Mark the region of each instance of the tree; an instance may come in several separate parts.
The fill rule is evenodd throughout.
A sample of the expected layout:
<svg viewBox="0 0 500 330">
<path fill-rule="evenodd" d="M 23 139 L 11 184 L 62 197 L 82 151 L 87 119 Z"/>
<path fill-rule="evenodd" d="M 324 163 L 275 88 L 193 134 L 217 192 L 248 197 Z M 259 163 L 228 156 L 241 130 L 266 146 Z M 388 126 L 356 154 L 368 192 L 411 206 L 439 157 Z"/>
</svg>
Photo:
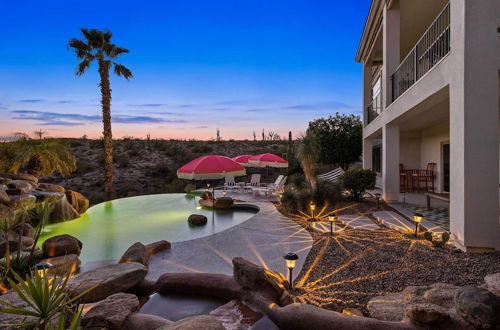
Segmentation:
<svg viewBox="0 0 500 330">
<path fill-rule="evenodd" d="M 24 171 L 29 174 L 39 177 L 42 175 L 48 175 L 57 172 L 64 176 L 71 174 L 76 168 L 76 161 L 71 153 L 69 145 L 60 140 L 47 138 L 42 140 L 24 139 L 20 139 L 16 141 L 5 143 L 0 145 L 0 171 L 16 173 L 20 171 Z"/>
<path fill-rule="evenodd" d="M 359 116 L 351 115 L 344 115 L 337 113 L 329 118 L 323 118 L 317 119 L 309 123 L 309 129 L 313 132 L 317 139 L 319 146 L 319 161 L 325 164 L 337 164 L 347 171 L 350 164 L 359 161 L 362 150 L 362 123 Z"/>
<path fill-rule="evenodd" d="M 40 139 L 44 138 L 42 137 L 47 133 L 41 129 L 38 130 L 34 132 L 35 136 L 39 139 Z"/>
<path fill-rule="evenodd" d="M 300 139 L 297 150 L 297 157 L 300 163 L 303 170 L 305 176 L 310 185 L 313 192 L 315 192 L 317 187 L 316 168 L 316 164 L 318 160 L 318 146 L 316 138 L 311 130 L 307 130 L 306 134 Z"/>
<path fill-rule="evenodd" d="M 95 29 L 90 29 L 82 28 L 81 31 L 84 37 L 84 40 L 74 38 L 69 41 L 69 47 L 74 49 L 77 58 L 82 61 L 76 66 L 76 75 L 79 76 L 83 75 L 95 60 L 98 64 L 98 72 L 100 76 L 101 101 L 103 120 L 104 154 L 104 175 L 105 179 L 104 186 L 106 200 L 111 200 L 113 177 L 113 152 L 111 122 L 111 92 L 109 76 L 109 72 L 112 66 L 115 74 L 128 80 L 133 76 L 132 72 L 125 66 L 114 61 L 119 55 L 130 52 L 129 50 L 117 46 L 111 42 L 112 33 L 109 31 L 102 31 Z"/>
</svg>

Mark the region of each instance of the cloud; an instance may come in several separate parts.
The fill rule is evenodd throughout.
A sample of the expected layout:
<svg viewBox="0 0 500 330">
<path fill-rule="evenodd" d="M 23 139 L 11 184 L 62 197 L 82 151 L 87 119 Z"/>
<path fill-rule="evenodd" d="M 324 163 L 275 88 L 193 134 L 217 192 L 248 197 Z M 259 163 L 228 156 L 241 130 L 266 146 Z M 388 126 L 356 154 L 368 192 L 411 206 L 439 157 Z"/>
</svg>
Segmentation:
<svg viewBox="0 0 500 330">
<path fill-rule="evenodd" d="M 101 122 L 102 119 L 100 115 L 89 115 L 77 114 L 59 113 L 42 111 L 26 110 L 15 110 L 10 112 L 14 115 L 14 119 L 40 121 L 42 125 L 79 126 L 89 122 Z M 147 116 L 114 115 L 111 120 L 116 123 L 132 124 L 155 123 L 182 123 L 186 121 L 182 120 L 169 120 L 155 117 Z"/>
<path fill-rule="evenodd" d="M 18 102 L 27 103 L 37 103 L 45 101 L 41 99 L 21 99 L 19 100 L 18 101 Z"/>
<path fill-rule="evenodd" d="M 252 109 L 248 109 L 245 111 L 250 112 L 264 112 L 269 111 L 268 109 L 256 108 Z"/>
<path fill-rule="evenodd" d="M 183 104 L 178 106 L 180 108 L 191 108 L 195 106 L 192 104 Z"/>
<path fill-rule="evenodd" d="M 209 127 L 207 126 L 201 125 L 203 126 L 197 126 L 194 128 L 199 129 L 204 129 Z"/>
<path fill-rule="evenodd" d="M 61 101 L 57 101 L 57 103 L 63 104 L 72 103 L 75 101 L 71 100 L 59 100 Z"/>
<path fill-rule="evenodd" d="M 288 106 L 283 109 L 292 110 L 315 110 L 336 109 L 351 109 L 355 108 L 351 105 L 338 101 L 328 101 L 324 102 L 321 102 L 305 104 L 301 104 L 289 106 Z"/>
<path fill-rule="evenodd" d="M 165 106 L 168 104 L 160 103 L 147 103 L 143 104 L 129 104 L 129 106 L 138 107 L 158 107 Z"/>
</svg>

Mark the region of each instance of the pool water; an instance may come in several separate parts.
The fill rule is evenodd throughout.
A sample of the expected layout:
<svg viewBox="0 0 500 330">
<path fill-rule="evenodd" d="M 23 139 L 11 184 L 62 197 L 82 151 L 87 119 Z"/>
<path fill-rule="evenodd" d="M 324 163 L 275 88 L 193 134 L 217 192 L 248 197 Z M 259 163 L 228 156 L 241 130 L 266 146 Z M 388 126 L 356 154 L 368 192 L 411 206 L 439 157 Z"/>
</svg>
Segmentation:
<svg viewBox="0 0 500 330">
<path fill-rule="evenodd" d="M 98 261 L 119 259 L 129 246 L 136 242 L 146 244 L 161 240 L 166 240 L 170 242 L 178 242 L 207 236 L 224 230 L 241 223 L 253 215 L 258 211 L 248 208 L 240 208 L 228 210 L 216 210 L 213 219 L 211 209 L 200 208 L 198 201 L 198 196 L 182 194 L 160 194 L 125 198 L 99 204 L 92 207 L 83 215 L 79 218 L 71 221 L 47 225 L 39 242 L 40 244 L 48 238 L 62 234 L 68 234 L 76 237 L 84 243 L 80 257 L 83 263 Z M 186 222 L 190 214 L 201 214 L 207 216 L 208 220 L 206 226 L 192 227 Z"/>
</svg>

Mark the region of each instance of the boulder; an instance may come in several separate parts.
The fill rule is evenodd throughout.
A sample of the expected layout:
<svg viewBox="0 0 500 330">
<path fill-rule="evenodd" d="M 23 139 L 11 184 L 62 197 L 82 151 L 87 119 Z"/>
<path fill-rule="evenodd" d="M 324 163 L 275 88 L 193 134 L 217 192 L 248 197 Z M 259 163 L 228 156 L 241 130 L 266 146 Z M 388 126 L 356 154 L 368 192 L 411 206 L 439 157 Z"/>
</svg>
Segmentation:
<svg viewBox="0 0 500 330">
<path fill-rule="evenodd" d="M 9 249 L 11 254 L 14 252 L 16 252 L 18 247 L 18 242 L 13 240 L 9 240 Z M 4 239 L 0 244 L 0 258 L 2 258 L 5 256 L 6 250 L 6 243 Z"/>
<path fill-rule="evenodd" d="M 6 193 L 11 196 L 17 196 L 21 195 L 32 194 L 29 192 L 34 191 L 26 188 L 9 188 L 5 190 Z"/>
<path fill-rule="evenodd" d="M 65 188 L 59 185 L 52 184 L 46 183 L 40 183 L 38 187 L 40 190 L 48 192 L 54 192 L 63 193 L 65 192 Z"/>
<path fill-rule="evenodd" d="M 46 258 L 53 257 L 62 256 L 70 254 L 80 255 L 82 246 L 82 242 L 76 238 L 72 236 L 67 234 L 63 234 L 52 237 L 43 242 L 42 247 L 44 254 Z"/>
<path fill-rule="evenodd" d="M 196 188 L 194 184 L 190 183 L 188 183 L 184 188 L 184 192 L 186 193 L 190 193 L 196 190 Z"/>
<path fill-rule="evenodd" d="M 279 300 L 281 306 L 285 306 L 294 303 L 293 297 L 292 297 L 288 291 L 284 291 Z"/>
<path fill-rule="evenodd" d="M 29 322 L 35 321 L 34 317 L 29 316 L 27 317 L 23 315 L 19 315 L 4 313 L 0 313 L 0 329 L 13 329 L 13 327 L 5 326 L 3 325 L 15 324 L 19 324 L 24 321 Z M 29 304 L 20 298 L 16 292 L 13 290 L 6 294 L 1 295 L 0 299 L 18 307 L 20 307 L 31 311 L 35 311 Z M 6 306 L 1 305 L 5 308 Z"/>
<path fill-rule="evenodd" d="M 121 329 L 123 324 L 129 316 L 131 314 L 139 308 L 139 301 L 136 295 L 124 293 L 116 293 L 97 303 L 89 310 L 84 315 L 81 320 L 81 325 L 86 329 L 91 328 L 100 329 L 104 328 L 111 329 Z"/>
<path fill-rule="evenodd" d="M 486 329 L 493 328 L 500 325 L 500 298 L 489 291 L 485 289 L 473 287 L 465 287 L 458 290 L 455 297 L 455 307 L 458 314 L 470 324 L 477 328 Z"/>
<path fill-rule="evenodd" d="M 12 219 L 14 216 L 14 211 L 8 206 L 0 203 L 0 218 L 5 218 Z"/>
<path fill-rule="evenodd" d="M 12 180 L 12 182 L 7 186 L 12 189 L 13 188 L 30 190 L 35 189 L 38 187 L 38 184 L 34 182 L 30 181 L 22 180 Z"/>
<path fill-rule="evenodd" d="M 230 197 L 220 197 L 216 199 L 215 204 L 215 208 L 221 209 L 230 208 L 234 204 L 234 200 Z"/>
<path fill-rule="evenodd" d="M 38 190 L 31 190 L 29 193 L 37 198 L 37 202 L 47 202 L 52 203 L 57 201 L 63 198 L 65 194 L 61 193 L 53 192 L 49 192 Z"/>
<path fill-rule="evenodd" d="M 147 274 L 147 269 L 143 264 L 133 262 L 131 263 L 125 263 L 109 265 L 76 275 L 68 281 L 66 289 L 71 297 L 75 297 L 89 290 L 81 299 L 82 303 L 96 302 L 106 298 L 113 294 L 126 291 L 132 288 L 141 282 Z"/>
<path fill-rule="evenodd" d="M 362 312 L 359 310 L 355 308 L 345 308 L 344 310 L 343 308 L 342 314 L 348 315 L 351 316 L 363 317 L 364 316 Z"/>
<path fill-rule="evenodd" d="M 430 289 L 425 291 L 423 297 L 427 302 L 447 308 L 452 308 L 454 305 L 454 298 L 458 288 L 457 286 L 451 284 L 441 283 L 432 284 Z"/>
<path fill-rule="evenodd" d="M 200 197 L 203 200 L 211 200 L 213 199 L 213 195 L 210 191 L 206 191 L 202 193 Z"/>
<path fill-rule="evenodd" d="M 149 244 L 146 245 L 146 250 L 150 257 L 158 253 L 171 248 L 171 243 L 165 240 L 160 240 L 162 241 L 159 241 Z"/>
<path fill-rule="evenodd" d="M 18 177 L 19 180 L 23 180 L 30 181 L 37 184 L 38 182 L 38 178 L 36 176 L 26 173 L 21 173 L 23 174 L 19 174 Z"/>
<path fill-rule="evenodd" d="M 75 273 L 78 269 L 81 263 L 80 258 L 79 260 L 78 255 L 74 254 L 67 254 L 67 255 L 43 259 L 42 262 L 47 262 L 53 265 L 48 269 L 47 273 L 51 275 L 57 275 L 62 276 Z"/>
<path fill-rule="evenodd" d="M 242 257 L 237 257 L 232 260 L 233 266 L 233 274 L 235 281 L 243 287 L 251 290 L 260 292 L 263 295 L 278 301 L 289 286 L 289 284 L 283 274 L 274 272 L 256 264 Z"/>
<path fill-rule="evenodd" d="M 28 210 L 34 208 L 36 204 L 36 197 L 32 195 L 28 194 L 22 194 L 24 195 L 10 196 L 11 201 L 9 205 L 13 210 L 24 209 Z"/>
<path fill-rule="evenodd" d="M 7 204 L 9 204 L 11 200 L 10 199 L 10 198 L 4 189 L 0 189 L 0 203 Z"/>
<path fill-rule="evenodd" d="M 141 243 L 140 242 L 136 242 L 125 251 L 127 252 L 124 253 L 119 261 L 119 263 L 123 263 L 136 262 L 143 264 L 144 266 L 148 266 L 149 260 L 149 255 L 147 251 L 145 246 Z"/>
<path fill-rule="evenodd" d="M 70 190 L 66 190 L 65 193 L 68 201 L 71 206 L 80 214 L 82 214 L 86 212 L 89 207 L 89 200 L 82 194 L 78 192 Z"/>
<path fill-rule="evenodd" d="M 0 179 L 0 184 L 5 185 L 7 185 L 11 183 L 12 181 L 12 179 L 1 176 Z"/>
<path fill-rule="evenodd" d="M 412 323 L 424 325 L 435 325 L 447 322 L 450 320 L 450 316 L 445 309 L 436 305 L 430 304 L 414 304 L 416 305 L 411 305 L 406 308 L 405 314 Z"/>
<path fill-rule="evenodd" d="M 500 273 L 498 273 L 494 274 L 486 275 L 484 279 L 488 290 L 499 296 L 500 296 Z"/>
<path fill-rule="evenodd" d="M 63 198 L 58 200 L 53 203 L 54 208 L 53 209 L 50 216 L 51 221 L 55 222 L 59 222 L 76 219 L 81 215 L 68 203 L 67 199 L 64 195 Z"/>
<path fill-rule="evenodd" d="M 244 330 L 248 329 L 255 323 L 263 316 L 262 314 L 253 310 L 245 305 L 239 300 L 232 300 L 226 304 L 219 307 L 209 313 L 210 316 L 212 316 L 222 324 L 226 329 L 239 330 Z"/>
<path fill-rule="evenodd" d="M 220 330 L 227 330 L 215 317 L 206 315 L 201 315 L 199 316 L 195 316 L 186 318 L 178 321 L 171 325 L 159 328 L 159 330 Z"/>
<path fill-rule="evenodd" d="M 367 307 L 371 317 L 379 320 L 390 321 L 400 321 L 404 319 L 405 315 L 405 310 L 409 305 L 409 303 L 405 301 L 403 293 L 397 293 L 393 294 L 389 294 L 373 298 L 368 302 Z"/>
<path fill-rule="evenodd" d="M 188 220 L 187 220 L 190 225 L 194 226 L 198 226 L 205 225 L 207 222 L 207 217 L 203 215 L 193 214 L 189 216 Z"/>
<path fill-rule="evenodd" d="M 128 317 L 123 324 L 121 329 L 126 330 L 139 330 L 137 329 L 146 330 L 153 330 L 157 329 L 174 324 L 174 322 L 155 315 L 146 314 L 140 313 L 132 313 Z"/>
<path fill-rule="evenodd" d="M 9 173 L 0 173 L 0 177 L 2 178 L 14 180 L 18 178 L 18 175 L 17 174 Z"/>
<path fill-rule="evenodd" d="M 22 229 L 20 226 L 16 228 L 16 232 L 22 235 L 23 236 L 29 237 L 33 237 L 34 230 L 32 226 L 28 223 L 24 223 L 22 227 Z"/>
</svg>

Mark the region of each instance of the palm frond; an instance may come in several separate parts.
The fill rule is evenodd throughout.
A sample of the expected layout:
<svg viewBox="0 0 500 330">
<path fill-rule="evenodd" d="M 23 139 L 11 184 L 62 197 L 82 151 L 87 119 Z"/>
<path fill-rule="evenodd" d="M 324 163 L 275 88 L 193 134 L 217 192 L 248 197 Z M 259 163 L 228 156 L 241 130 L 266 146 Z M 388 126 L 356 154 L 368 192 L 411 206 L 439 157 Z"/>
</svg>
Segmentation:
<svg viewBox="0 0 500 330">
<path fill-rule="evenodd" d="M 82 76 L 90 66 L 91 61 L 88 59 L 84 59 L 83 61 L 78 64 L 76 68 L 75 73 L 78 76 Z"/>
<path fill-rule="evenodd" d="M 133 77 L 133 75 L 131 71 L 123 65 L 119 64 L 113 62 L 114 66 L 114 73 L 118 76 L 123 77 L 128 80 Z"/>
</svg>

